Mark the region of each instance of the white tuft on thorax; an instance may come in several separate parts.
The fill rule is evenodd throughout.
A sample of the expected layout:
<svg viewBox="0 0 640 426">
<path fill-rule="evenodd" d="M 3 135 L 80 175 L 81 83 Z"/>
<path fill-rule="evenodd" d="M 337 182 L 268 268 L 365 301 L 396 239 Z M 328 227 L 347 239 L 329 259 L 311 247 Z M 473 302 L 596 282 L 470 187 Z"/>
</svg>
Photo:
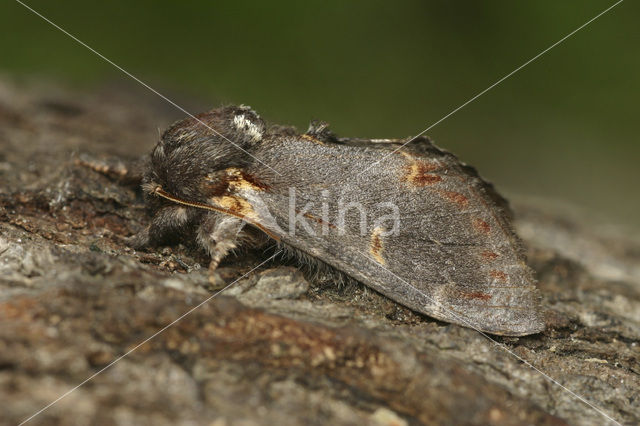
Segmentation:
<svg viewBox="0 0 640 426">
<path fill-rule="evenodd" d="M 259 127 L 252 122 L 246 118 L 244 114 L 234 116 L 233 122 L 237 130 L 245 133 L 251 137 L 252 142 L 256 142 L 261 140 L 263 135 Z"/>
</svg>

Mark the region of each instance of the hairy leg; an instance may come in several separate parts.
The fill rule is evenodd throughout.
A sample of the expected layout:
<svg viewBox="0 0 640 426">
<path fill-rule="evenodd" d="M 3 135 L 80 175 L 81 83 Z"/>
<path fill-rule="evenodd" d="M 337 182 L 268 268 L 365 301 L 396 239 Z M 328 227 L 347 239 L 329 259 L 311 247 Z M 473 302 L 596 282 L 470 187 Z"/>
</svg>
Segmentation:
<svg viewBox="0 0 640 426">
<path fill-rule="evenodd" d="M 220 262 L 229 252 L 237 247 L 242 239 L 241 233 L 245 224 L 242 219 L 214 212 L 208 212 L 204 217 L 202 222 L 198 230 L 197 237 L 199 244 L 206 249 L 211 258 L 209 268 L 210 278 L 216 270 Z"/>
</svg>

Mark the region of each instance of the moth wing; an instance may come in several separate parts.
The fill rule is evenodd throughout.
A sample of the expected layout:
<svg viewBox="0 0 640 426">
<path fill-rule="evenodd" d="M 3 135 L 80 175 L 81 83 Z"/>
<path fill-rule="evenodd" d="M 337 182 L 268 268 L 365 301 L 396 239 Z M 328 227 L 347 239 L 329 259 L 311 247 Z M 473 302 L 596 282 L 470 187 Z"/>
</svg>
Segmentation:
<svg viewBox="0 0 640 426">
<path fill-rule="evenodd" d="M 340 270 L 403 305 L 432 317 L 498 335 L 524 335 L 538 332 L 544 329 L 539 296 L 531 270 L 526 265 L 520 242 L 512 229 L 505 201 L 469 167 L 458 161 L 455 156 L 438 148 L 425 138 L 395 150 L 402 144 L 359 141 L 328 143 L 303 137 L 291 137 L 279 144 L 267 144 L 257 155 L 282 174 L 263 178 L 266 186 L 246 192 L 243 196 L 251 205 L 254 219 L 279 237 L 281 241 Z M 265 170 L 256 169 L 251 172 L 258 175 Z"/>
<path fill-rule="evenodd" d="M 388 152 L 383 155 L 392 155 L 389 153 L 398 150 L 402 150 L 402 152 L 411 153 L 417 156 L 436 157 L 446 156 L 452 163 L 457 163 L 461 170 L 460 171 L 475 181 L 482 187 L 482 189 L 501 210 L 508 216 L 510 221 L 513 217 L 513 213 L 507 200 L 496 191 L 493 184 L 481 178 L 479 174 L 475 168 L 471 166 L 459 161 L 455 155 L 435 145 L 429 137 L 422 136 L 404 138 L 388 139 L 354 138 L 348 137 L 333 138 L 334 142 L 350 146 L 359 147 L 377 148 Z"/>
</svg>

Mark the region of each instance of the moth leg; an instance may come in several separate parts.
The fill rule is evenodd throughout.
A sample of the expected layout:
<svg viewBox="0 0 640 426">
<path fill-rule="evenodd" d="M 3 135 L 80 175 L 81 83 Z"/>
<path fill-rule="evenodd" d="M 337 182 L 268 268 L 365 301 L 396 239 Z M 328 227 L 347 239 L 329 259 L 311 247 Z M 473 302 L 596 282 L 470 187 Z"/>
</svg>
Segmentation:
<svg viewBox="0 0 640 426">
<path fill-rule="evenodd" d="M 124 160 L 116 157 L 104 158 L 96 158 L 86 154 L 82 154 L 75 160 L 75 164 L 85 167 L 99 173 L 118 180 L 126 184 L 139 185 L 142 181 L 145 170 L 149 159 L 146 155 L 138 159 L 132 160 Z"/>
<path fill-rule="evenodd" d="M 239 245 L 240 235 L 245 223 L 242 219 L 214 212 L 208 212 L 204 218 L 198 230 L 197 237 L 199 244 L 206 249 L 211 258 L 209 266 L 209 276 L 211 281 L 213 281 L 213 275 L 222 259 L 231 251 Z"/>
<path fill-rule="evenodd" d="M 413 143 L 416 141 L 427 139 L 424 136 L 404 138 L 390 139 L 349 138 L 351 137 L 339 137 L 329 129 L 329 123 L 318 120 L 313 120 L 310 124 L 306 134 L 323 142 L 357 145 L 386 144 L 396 144 L 401 145 L 409 142 Z"/>
<path fill-rule="evenodd" d="M 330 143 L 334 143 L 338 142 L 338 138 L 336 136 L 329 128 L 329 123 L 324 121 L 316 120 L 311 121 L 308 129 L 305 134 L 323 142 Z"/>
<path fill-rule="evenodd" d="M 187 224 L 193 215 L 193 210 L 183 206 L 176 206 L 172 205 L 159 209 L 152 219 L 150 224 L 136 235 L 128 238 L 127 243 L 135 249 L 139 249 L 160 243 L 164 239 L 170 234 L 174 234 Z"/>
</svg>

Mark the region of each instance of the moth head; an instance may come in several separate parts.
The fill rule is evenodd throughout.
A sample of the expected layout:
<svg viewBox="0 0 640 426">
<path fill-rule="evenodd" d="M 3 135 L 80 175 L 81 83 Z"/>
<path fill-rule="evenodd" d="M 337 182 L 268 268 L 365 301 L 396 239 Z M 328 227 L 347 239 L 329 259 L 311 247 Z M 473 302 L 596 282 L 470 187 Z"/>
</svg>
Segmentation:
<svg viewBox="0 0 640 426">
<path fill-rule="evenodd" d="M 210 183 L 215 176 L 230 167 L 242 169 L 255 160 L 251 152 L 262 140 L 266 127 L 264 122 L 257 113 L 247 106 L 228 106 L 209 111 L 177 122 L 164 132 L 152 153 L 149 169 L 145 177 L 143 187 L 146 192 L 154 192 L 159 188 L 177 197 L 194 202 L 205 202 L 208 194 L 206 181 Z"/>
</svg>

